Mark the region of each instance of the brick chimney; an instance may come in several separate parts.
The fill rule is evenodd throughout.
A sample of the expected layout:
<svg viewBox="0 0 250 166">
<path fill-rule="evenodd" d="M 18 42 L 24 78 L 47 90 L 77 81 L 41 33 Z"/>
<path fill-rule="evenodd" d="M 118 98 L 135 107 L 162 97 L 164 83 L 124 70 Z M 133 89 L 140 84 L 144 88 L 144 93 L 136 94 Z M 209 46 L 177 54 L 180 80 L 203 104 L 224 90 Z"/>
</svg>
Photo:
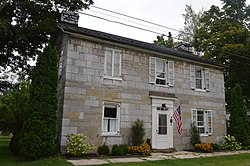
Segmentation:
<svg viewBox="0 0 250 166">
<path fill-rule="evenodd" d="M 62 22 L 72 24 L 78 26 L 79 16 L 79 15 L 80 14 L 69 11 L 63 10 L 61 13 L 60 22 Z"/>
</svg>

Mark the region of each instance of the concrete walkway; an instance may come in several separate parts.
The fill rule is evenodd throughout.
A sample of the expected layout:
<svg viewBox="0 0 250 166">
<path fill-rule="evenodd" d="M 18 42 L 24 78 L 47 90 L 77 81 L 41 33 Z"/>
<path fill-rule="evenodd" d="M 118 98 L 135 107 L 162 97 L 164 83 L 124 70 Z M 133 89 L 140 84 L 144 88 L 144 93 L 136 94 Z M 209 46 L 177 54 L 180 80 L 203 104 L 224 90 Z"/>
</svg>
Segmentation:
<svg viewBox="0 0 250 166">
<path fill-rule="evenodd" d="M 222 156 L 229 155 L 246 153 L 250 153 L 250 150 L 243 150 L 241 151 L 236 151 L 224 152 L 204 153 L 200 153 L 184 151 L 180 151 L 171 153 L 152 153 L 151 156 L 144 157 L 140 157 L 116 158 L 111 158 L 113 157 L 102 159 L 87 159 L 71 160 L 67 160 L 70 162 L 74 165 L 98 165 L 112 163 L 122 163 L 135 162 L 152 161 L 170 159 L 176 159 L 195 158 L 203 157 Z"/>
</svg>

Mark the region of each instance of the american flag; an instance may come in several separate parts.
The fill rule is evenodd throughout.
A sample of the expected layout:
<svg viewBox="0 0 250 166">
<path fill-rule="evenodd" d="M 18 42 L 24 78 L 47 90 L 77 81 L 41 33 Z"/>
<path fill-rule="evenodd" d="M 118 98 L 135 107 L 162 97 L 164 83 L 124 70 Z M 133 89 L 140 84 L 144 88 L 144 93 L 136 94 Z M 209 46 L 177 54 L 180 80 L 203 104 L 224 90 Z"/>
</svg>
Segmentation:
<svg viewBox="0 0 250 166">
<path fill-rule="evenodd" d="M 179 107 L 175 110 L 173 115 L 176 122 L 177 129 L 179 134 L 181 135 L 182 133 L 182 122 L 181 115 L 181 111 L 180 107 L 182 105 L 179 105 Z"/>
</svg>

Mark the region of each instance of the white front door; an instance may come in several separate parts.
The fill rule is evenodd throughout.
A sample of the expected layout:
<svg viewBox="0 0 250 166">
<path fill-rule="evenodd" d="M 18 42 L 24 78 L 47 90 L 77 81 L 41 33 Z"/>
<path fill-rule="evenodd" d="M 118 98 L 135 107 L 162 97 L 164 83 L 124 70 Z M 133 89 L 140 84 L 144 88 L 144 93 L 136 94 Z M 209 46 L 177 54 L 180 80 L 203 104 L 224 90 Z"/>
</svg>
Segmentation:
<svg viewBox="0 0 250 166">
<path fill-rule="evenodd" d="M 173 148 L 173 104 L 173 100 L 158 99 L 154 99 L 153 97 L 152 102 L 152 148 L 155 149 L 164 149 Z"/>
</svg>

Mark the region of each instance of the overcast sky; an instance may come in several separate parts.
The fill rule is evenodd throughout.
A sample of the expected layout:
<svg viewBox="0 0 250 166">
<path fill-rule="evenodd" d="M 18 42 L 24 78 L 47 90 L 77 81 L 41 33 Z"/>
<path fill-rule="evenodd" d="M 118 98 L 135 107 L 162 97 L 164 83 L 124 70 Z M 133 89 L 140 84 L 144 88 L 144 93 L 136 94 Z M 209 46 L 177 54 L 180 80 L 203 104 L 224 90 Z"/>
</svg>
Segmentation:
<svg viewBox="0 0 250 166">
<path fill-rule="evenodd" d="M 207 10 L 212 5 L 216 5 L 221 6 L 221 0 L 152 0 L 100 0 L 94 0 L 94 6 L 99 7 L 134 17 L 142 19 L 146 21 L 152 22 L 171 28 L 179 30 L 184 27 L 184 19 L 182 15 L 185 13 L 185 9 L 186 5 L 192 5 L 193 9 L 197 12 L 203 8 Z M 79 26 L 91 29 L 97 30 L 114 34 L 143 41 L 150 42 L 150 43 L 155 39 L 157 34 L 143 31 L 118 24 L 113 23 L 81 14 L 80 15 Z M 121 22 L 153 31 L 158 32 L 162 34 L 167 34 L 170 30 L 174 37 L 179 33 L 165 28 L 159 27 L 135 20 L 118 15 L 92 7 L 91 6 L 89 10 L 82 11 L 82 12 L 104 18 L 109 20 Z M 136 22 L 147 26 L 154 27 L 151 28 L 136 24 L 132 22 Z M 250 0 L 247 0 L 247 4 L 250 4 Z M 118 18 L 110 17 L 112 16 L 118 17 Z M 118 19 L 119 18 L 126 19 L 124 20 Z M 125 20 L 126 20 L 133 21 L 131 22 L 126 21 Z"/>
</svg>

